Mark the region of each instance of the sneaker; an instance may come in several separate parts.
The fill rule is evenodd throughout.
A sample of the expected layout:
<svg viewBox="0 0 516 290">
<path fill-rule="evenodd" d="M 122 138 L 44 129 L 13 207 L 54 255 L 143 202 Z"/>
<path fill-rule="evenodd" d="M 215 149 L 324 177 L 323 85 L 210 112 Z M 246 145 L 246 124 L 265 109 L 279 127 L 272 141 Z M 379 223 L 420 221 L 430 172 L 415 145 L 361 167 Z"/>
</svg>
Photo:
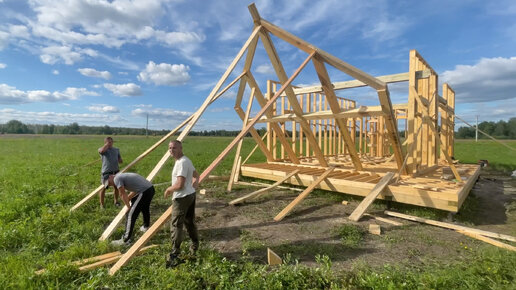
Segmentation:
<svg viewBox="0 0 516 290">
<path fill-rule="evenodd" d="M 142 225 L 140 228 L 140 232 L 145 233 L 149 228 L 150 227 L 146 227 Z"/>
<path fill-rule="evenodd" d="M 123 238 L 122 238 L 118 240 L 114 240 L 110 243 L 114 246 L 127 246 L 131 244 L 131 241 L 130 240 L 126 241 L 125 242 Z"/>
<path fill-rule="evenodd" d="M 165 263 L 166 268 L 173 268 L 184 262 L 182 259 L 181 259 L 176 255 L 168 254 L 166 257 L 166 265 Z"/>
<path fill-rule="evenodd" d="M 190 256 L 191 255 L 195 257 L 197 253 L 199 246 L 198 244 L 192 244 L 189 249 Z"/>
<path fill-rule="evenodd" d="M 120 207 L 121 204 L 118 200 L 116 203 L 115 201 L 115 206 L 118 207 Z"/>
</svg>

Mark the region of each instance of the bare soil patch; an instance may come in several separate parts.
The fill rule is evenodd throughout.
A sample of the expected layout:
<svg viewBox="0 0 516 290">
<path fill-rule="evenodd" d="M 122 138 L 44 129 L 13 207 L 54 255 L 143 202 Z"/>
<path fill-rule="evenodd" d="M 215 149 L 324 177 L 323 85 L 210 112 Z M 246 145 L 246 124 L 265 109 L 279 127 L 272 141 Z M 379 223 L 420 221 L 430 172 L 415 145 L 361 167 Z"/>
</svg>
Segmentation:
<svg viewBox="0 0 516 290">
<path fill-rule="evenodd" d="M 383 212 L 388 206 L 387 202 L 377 201 L 369 208 L 368 213 L 402 222 L 403 226 L 390 225 L 365 216 L 358 222 L 350 222 L 347 218 L 363 199 L 347 195 L 316 190 L 304 200 L 281 222 L 276 222 L 272 219 L 300 193 L 296 191 L 286 190 L 275 190 L 263 196 L 236 206 L 229 206 L 227 202 L 259 189 L 254 187 L 236 185 L 231 193 L 225 194 L 226 183 L 208 183 L 203 185 L 207 191 L 207 195 L 198 194 L 197 211 L 197 220 L 202 241 L 220 252 L 229 259 L 247 258 L 257 262 L 266 263 L 266 248 L 270 248 L 282 257 L 289 255 L 292 259 L 309 266 L 316 265 L 316 255 L 327 255 L 331 260 L 335 268 L 351 268 L 365 264 L 373 268 L 382 267 L 386 264 L 405 266 L 412 266 L 437 262 L 444 263 L 465 260 L 471 255 L 471 251 L 486 245 L 482 242 L 477 241 L 451 230 L 385 216 Z M 483 172 L 458 214 L 448 216 L 447 222 L 455 222 L 462 225 L 510 235 L 516 235 L 516 179 L 491 172 Z M 344 244 L 338 229 L 347 224 L 357 226 L 363 233 L 362 240 L 353 246 Z M 368 225 L 374 223 L 381 225 L 383 233 L 379 236 L 368 234 Z M 341 204 L 342 199 L 349 201 L 347 205 Z M 447 213 L 441 212 L 441 216 L 445 217 Z M 393 203 L 394 211 L 398 206 Z"/>
</svg>

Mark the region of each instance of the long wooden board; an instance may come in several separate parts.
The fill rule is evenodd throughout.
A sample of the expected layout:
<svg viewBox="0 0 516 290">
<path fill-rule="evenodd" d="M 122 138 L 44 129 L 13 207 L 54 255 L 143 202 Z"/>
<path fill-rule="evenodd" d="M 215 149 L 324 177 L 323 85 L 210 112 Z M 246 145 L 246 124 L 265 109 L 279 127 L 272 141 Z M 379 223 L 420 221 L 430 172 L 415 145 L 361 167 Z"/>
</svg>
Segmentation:
<svg viewBox="0 0 516 290">
<path fill-rule="evenodd" d="M 428 224 L 440 227 L 451 229 L 458 231 L 462 231 L 466 232 L 494 238 L 501 239 L 509 241 L 516 242 L 516 238 L 508 235 L 495 233 L 463 226 L 437 221 L 409 215 L 399 213 L 390 211 L 385 211 L 384 213 L 390 216 L 401 218 L 409 220 Z"/>
<path fill-rule="evenodd" d="M 234 205 L 242 202 L 248 199 L 257 197 L 278 186 L 296 174 L 300 172 L 300 171 L 301 170 L 297 169 L 287 175 L 282 179 L 271 185 L 267 187 L 248 194 L 242 197 L 236 199 L 229 202 L 230 205 Z"/>
<path fill-rule="evenodd" d="M 393 172 L 388 172 L 379 182 L 367 196 L 363 200 L 347 219 L 354 221 L 358 221 L 362 217 L 364 213 L 378 196 L 382 191 L 386 189 L 389 183 L 395 175 Z"/>
<path fill-rule="evenodd" d="M 313 191 L 321 182 L 325 180 L 328 175 L 335 169 L 334 167 L 330 167 L 309 186 L 301 193 L 274 218 L 275 221 L 281 221 L 290 211 Z"/>
<path fill-rule="evenodd" d="M 458 232 L 462 234 L 478 240 L 480 240 L 495 246 L 509 250 L 514 251 L 516 251 L 516 247 L 484 236 L 476 233 L 467 232 L 462 230 L 458 230 Z"/>
</svg>

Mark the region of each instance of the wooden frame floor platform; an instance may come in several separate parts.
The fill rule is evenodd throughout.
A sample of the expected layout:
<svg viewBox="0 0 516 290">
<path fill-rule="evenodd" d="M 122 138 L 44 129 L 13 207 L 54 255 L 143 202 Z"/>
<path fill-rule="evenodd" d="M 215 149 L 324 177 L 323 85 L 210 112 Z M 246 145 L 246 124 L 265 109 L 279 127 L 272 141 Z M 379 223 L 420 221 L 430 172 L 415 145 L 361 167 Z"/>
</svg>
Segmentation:
<svg viewBox="0 0 516 290">
<path fill-rule="evenodd" d="M 441 179 L 443 166 L 438 167 L 430 173 L 416 177 L 402 176 L 397 183 L 390 183 L 389 188 L 391 193 L 382 192 L 377 199 L 390 200 L 402 203 L 439 209 L 454 212 L 458 211 L 477 179 L 480 172 L 480 166 L 467 164 L 456 164 L 457 169 L 461 172 L 462 182 L 448 181 Z M 355 171 L 352 166 L 345 163 L 336 166 L 335 170 L 323 181 L 316 188 L 360 196 L 366 196 L 387 172 L 397 172 L 395 162 L 385 162 L 372 165 L 365 165 L 363 171 Z M 245 176 L 274 181 L 283 180 L 289 173 L 299 169 L 299 173 L 283 182 L 295 185 L 308 186 L 316 180 L 327 168 L 319 166 L 306 164 L 296 164 L 276 162 L 248 164 L 241 166 L 241 174 Z"/>
</svg>

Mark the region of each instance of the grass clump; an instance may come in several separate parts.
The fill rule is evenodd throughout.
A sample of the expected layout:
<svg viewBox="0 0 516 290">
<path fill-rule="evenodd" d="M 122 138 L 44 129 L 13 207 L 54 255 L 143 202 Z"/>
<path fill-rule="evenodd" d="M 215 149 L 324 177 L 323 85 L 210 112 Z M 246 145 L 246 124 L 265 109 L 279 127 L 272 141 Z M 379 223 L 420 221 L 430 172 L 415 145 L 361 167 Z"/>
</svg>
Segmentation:
<svg viewBox="0 0 516 290">
<path fill-rule="evenodd" d="M 350 248 L 357 248 L 360 244 L 364 237 L 365 233 L 365 231 L 361 228 L 357 226 L 348 224 L 345 224 L 340 226 L 335 229 L 336 234 L 338 235 L 342 244 L 343 245 Z"/>
</svg>

